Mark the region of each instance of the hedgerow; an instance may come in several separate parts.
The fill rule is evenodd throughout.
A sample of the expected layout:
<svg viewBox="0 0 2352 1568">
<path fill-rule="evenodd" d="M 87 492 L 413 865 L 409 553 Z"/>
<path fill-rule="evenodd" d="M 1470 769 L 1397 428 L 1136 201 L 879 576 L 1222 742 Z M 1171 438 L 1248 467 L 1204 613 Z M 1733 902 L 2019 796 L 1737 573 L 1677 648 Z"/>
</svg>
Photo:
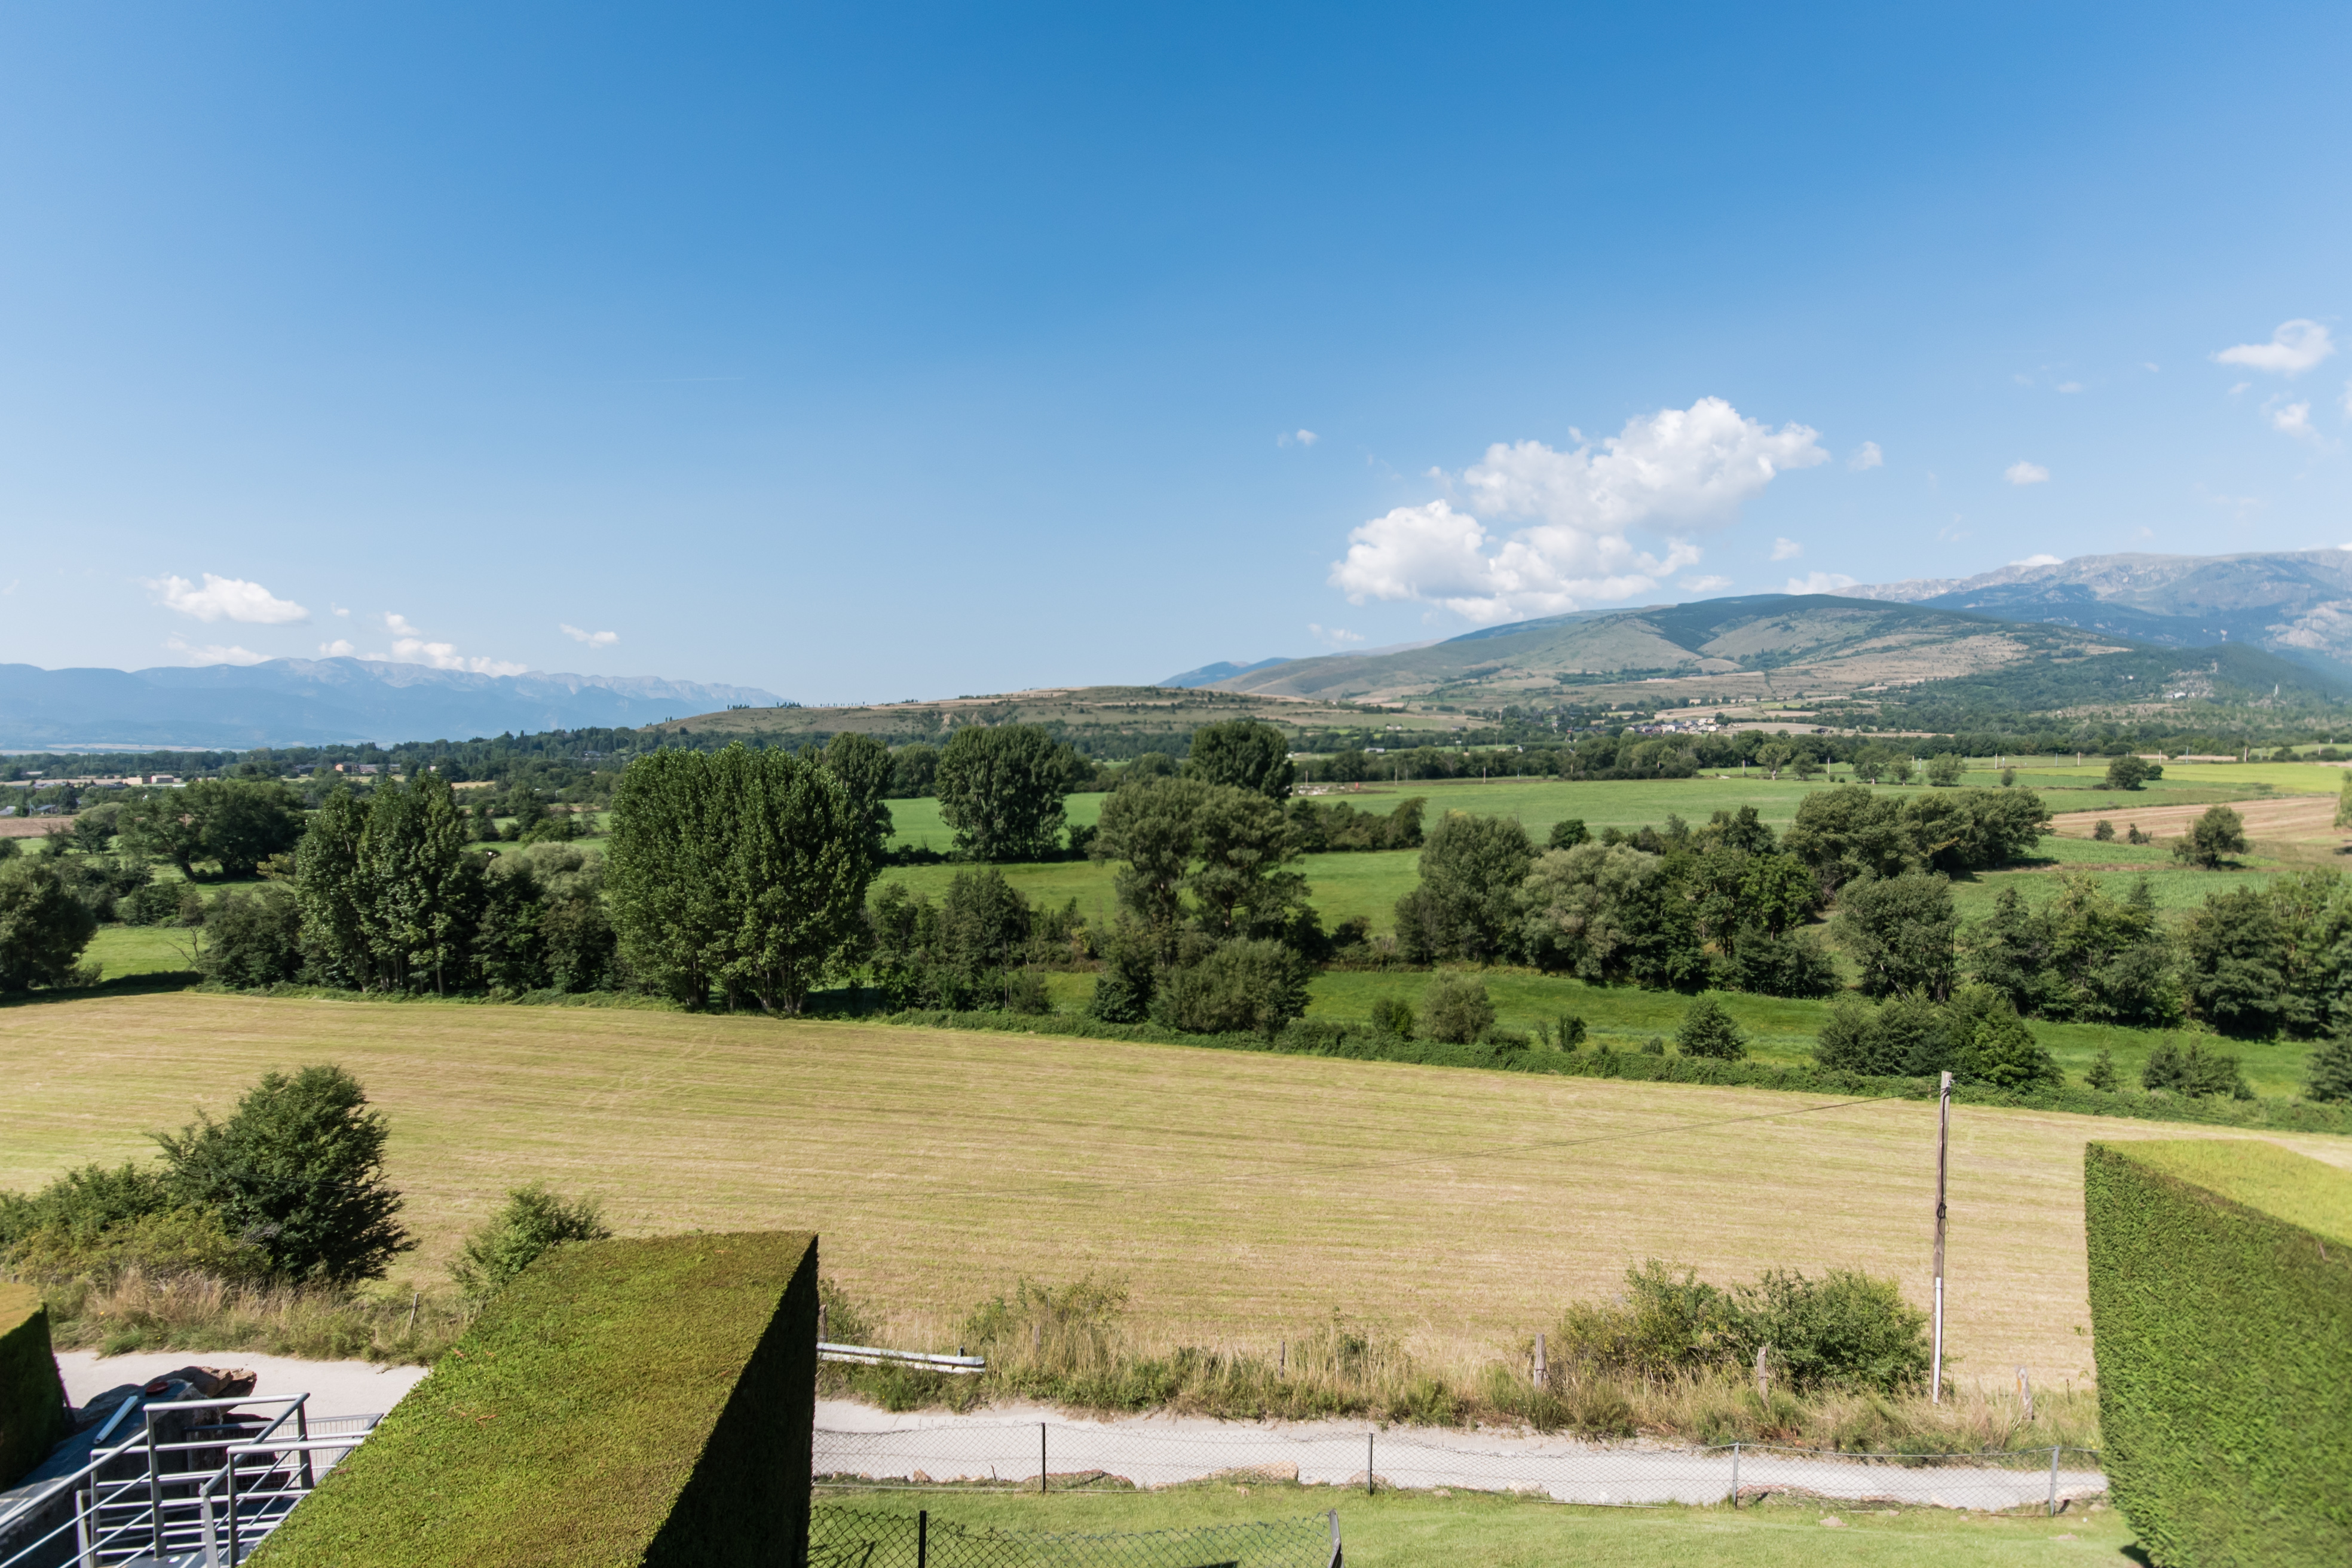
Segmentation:
<svg viewBox="0 0 2352 1568">
<path fill-rule="evenodd" d="M 48 1334 L 47 1316 L 38 1291 L 25 1285 L 0 1284 L 0 1488 L 8 1487 L 40 1462 L 51 1445 L 65 1433 L 65 1402 Z"/>
</svg>

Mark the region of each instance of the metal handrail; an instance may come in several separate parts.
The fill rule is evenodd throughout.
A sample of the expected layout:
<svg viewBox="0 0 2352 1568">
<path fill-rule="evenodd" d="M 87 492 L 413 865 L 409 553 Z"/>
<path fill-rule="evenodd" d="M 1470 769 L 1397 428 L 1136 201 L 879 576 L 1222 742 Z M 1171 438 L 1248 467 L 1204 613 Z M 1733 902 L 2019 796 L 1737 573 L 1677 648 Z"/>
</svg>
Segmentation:
<svg viewBox="0 0 2352 1568">
<path fill-rule="evenodd" d="M 901 1364 L 957 1375 L 971 1375 L 985 1371 L 986 1358 L 961 1355 L 950 1356 L 824 1342 L 818 1342 L 817 1349 L 819 1361 L 867 1365 Z"/>
</svg>

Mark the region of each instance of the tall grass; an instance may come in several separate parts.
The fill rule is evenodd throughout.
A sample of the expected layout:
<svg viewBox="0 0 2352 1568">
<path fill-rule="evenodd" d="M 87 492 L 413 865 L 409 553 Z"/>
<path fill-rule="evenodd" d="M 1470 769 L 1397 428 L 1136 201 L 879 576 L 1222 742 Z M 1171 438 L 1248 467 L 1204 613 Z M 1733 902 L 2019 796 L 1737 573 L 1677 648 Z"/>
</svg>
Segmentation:
<svg viewBox="0 0 2352 1568">
<path fill-rule="evenodd" d="M 455 1294 L 372 1295 L 284 1285 L 238 1283 L 199 1273 L 153 1274 L 131 1267 L 105 1279 L 37 1281 L 48 1309 L 53 1342 L 60 1349 L 93 1349 L 109 1355 L 152 1350 L 202 1352 L 247 1351 L 306 1359 L 362 1359 L 380 1363 L 428 1364 L 461 1335 L 472 1314 Z"/>
</svg>

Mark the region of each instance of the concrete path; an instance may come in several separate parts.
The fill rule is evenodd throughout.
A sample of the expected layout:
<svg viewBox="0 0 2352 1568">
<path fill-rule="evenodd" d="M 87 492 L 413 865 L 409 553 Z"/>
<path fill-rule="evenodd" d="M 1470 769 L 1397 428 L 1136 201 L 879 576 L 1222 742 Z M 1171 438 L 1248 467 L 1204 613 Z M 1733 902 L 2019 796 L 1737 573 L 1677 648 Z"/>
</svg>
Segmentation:
<svg viewBox="0 0 2352 1568">
<path fill-rule="evenodd" d="M 319 1362 L 232 1352 L 141 1352 L 106 1358 L 89 1351 L 68 1351 L 56 1356 L 70 1402 L 79 1406 L 98 1394 L 122 1384 L 140 1384 L 187 1365 L 253 1371 L 259 1376 L 255 1394 L 264 1397 L 307 1392 L 312 1396 L 306 1408 L 314 1418 L 386 1414 L 428 1371 L 419 1366 L 381 1366 L 360 1361 Z"/>
<path fill-rule="evenodd" d="M 1003 1406 L 977 1415 L 894 1415 L 846 1401 L 820 1401 L 816 1424 L 816 1473 L 915 1482 L 987 1480 L 1036 1483 L 1042 1431 L 1047 1483 L 1076 1487 L 1106 1475 L 1147 1487 L 1218 1478 L 1245 1483 L 1255 1475 L 1302 1483 L 1363 1486 L 1368 1466 L 1381 1486 L 1539 1492 L 1562 1501 L 1587 1503 L 1720 1503 L 1731 1497 L 1735 1472 L 1741 1495 L 1801 1493 L 1849 1502 L 1997 1510 L 2049 1502 L 2053 1482 L 2046 1458 L 2016 1468 L 1977 1463 L 1868 1463 L 1759 1447 L 1694 1449 L 1647 1444 L 1591 1444 L 1566 1438 L 1411 1428 L 1372 1432 L 1362 1423 L 1244 1424 L 1157 1415 L 1087 1422 L 1045 1410 Z M 2062 1502 L 2104 1493 L 2105 1481 L 2080 1450 L 2061 1454 L 2054 1495 Z"/>
</svg>

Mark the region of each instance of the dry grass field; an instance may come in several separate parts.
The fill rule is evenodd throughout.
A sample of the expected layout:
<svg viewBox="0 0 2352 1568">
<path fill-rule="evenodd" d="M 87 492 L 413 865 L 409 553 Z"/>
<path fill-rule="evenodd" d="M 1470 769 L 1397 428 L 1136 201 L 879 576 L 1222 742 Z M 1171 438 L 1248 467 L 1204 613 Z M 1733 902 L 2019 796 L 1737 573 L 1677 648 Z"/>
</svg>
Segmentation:
<svg viewBox="0 0 2352 1568">
<path fill-rule="evenodd" d="M 823 1231 L 828 1271 L 890 1313 L 900 1338 L 949 1340 L 962 1311 L 1024 1275 L 1060 1281 L 1091 1270 L 1129 1279 L 1140 1340 L 1258 1345 L 1344 1311 L 1446 1363 L 1479 1363 L 1553 1321 L 1562 1300 L 1610 1293 L 1626 1264 L 1654 1254 L 1732 1278 L 1777 1265 L 1891 1272 L 1925 1301 L 1934 1166 L 1930 1106 L 1218 1052 L 1193 1048 L 629 1011 L 269 1000 L 183 993 L 0 1007 L 0 1186 L 27 1187 L 80 1162 L 142 1156 L 144 1131 L 223 1110 L 265 1068 L 333 1059 L 357 1073 L 393 1121 L 392 1173 L 425 1246 L 403 1268 L 428 1284 L 508 1187 L 537 1177 L 600 1194 L 625 1232 L 806 1225 Z M 2007 1380 L 2018 1363 L 2055 1386 L 2089 1368 L 2079 1186 L 2084 1139 L 2188 1136 L 2190 1129 L 1965 1109 L 1955 1115 L 1950 1262 L 1952 1338 L 1961 1379 Z M 2278 1141 L 2350 1166 L 2352 1142 L 2313 1137 Z"/>
</svg>

